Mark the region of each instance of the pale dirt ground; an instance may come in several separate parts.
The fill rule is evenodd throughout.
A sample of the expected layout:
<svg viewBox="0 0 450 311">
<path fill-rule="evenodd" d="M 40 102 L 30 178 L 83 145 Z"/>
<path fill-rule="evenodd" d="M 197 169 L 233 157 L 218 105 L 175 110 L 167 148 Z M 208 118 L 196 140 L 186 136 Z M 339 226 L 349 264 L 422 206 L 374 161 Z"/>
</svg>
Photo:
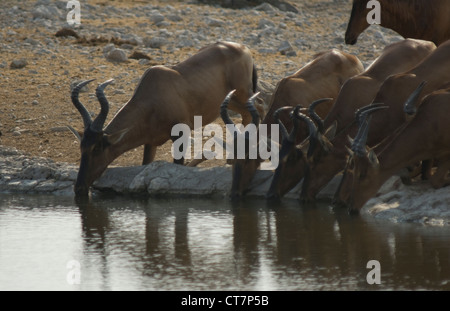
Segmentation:
<svg viewBox="0 0 450 311">
<path fill-rule="evenodd" d="M 45 55 L 35 55 L 31 49 L 24 49 L 15 53 L 1 51 L 1 61 L 7 62 L 7 67 L 2 69 L 2 75 L 0 93 L 0 132 L 0 144 L 17 148 L 35 156 L 47 157 L 59 162 L 79 163 L 80 154 L 78 142 L 71 132 L 57 130 L 69 124 L 76 128 L 82 128 L 82 122 L 78 111 L 71 105 L 69 88 L 71 81 L 96 78 L 99 83 L 105 77 L 114 77 L 126 70 L 134 69 L 142 74 L 148 66 L 142 66 L 135 60 L 130 60 L 126 63 L 114 64 L 106 60 L 102 55 L 102 50 L 105 44 L 100 44 L 95 51 L 95 63 L 71 51 L 75 44 L 72 37 L 60 39 L 60 52 L 54 60 Z M 284 77 L 284 68 L 274 64 L 281 55 L 254 52 L 253 56 L 258 66 L 264 70 L 281 73 Z M 109 87 L 105 93 L 112 104 L 107 122 L 113 117 L 115 113 L 131 96 L 136 85 L 130 85 L 123 94 L 112 94 L 114 87 Z M 28 28 L 14 29 L 23 40 L 30 38 L 54 37 L 54 33 L 42 27 L 33 27 L 31 20 Z M 119 157 L 113 164 L 120 165 L 141 165 L 143 150 L 141 146 Z M 339 5 L 332 1 L 310 0 L 307 5 L 316 4 L 316 9 L 324 12 L 349 11 L 351 4 Z M 137 25 L 141 22 L 139 18 L 124 17 L 120 19 L 86 20 L 82 22 L 99 25 Z M 151 64 L 171 65 L 185 59 L 200 47 L 183 48 L 170 56 L 168 63 L 159 63 L 152 60 Z M 327 31 L 323 20 L 317 20 L 301 28 L 292 24 L 292 31 L 302 31 L 323 34 Z M 120 7 L 125 6 L 142 5 L 142 1 L 122 0 L 110 1 L 90 0 L 89 4 L 104 4 Z M 289 59 L 297 63 L 299 68 L 307 62 L 317 51 L 298 51 L 297 55 Z M 170 150 L 170 141 L 157 150 L 156 160 L 172 161 Z M 23 69 L 18 70 L 8 69 L 11 61 L 18 58 L 26 58 L 29 64 Z M 94 107 L 91 111 L 99 111 L 92 105 L 99 105 L 85 93 L 81 93 L 80 98 L 87 107 Z M 175 7 L 191 5 L 178 1 L 163 1 Z M 185 26 L 173 23 L 167 29 L 172 32 Z M 223 164 L 223 161 L 215 160 L 201 164 L 205 166 Z M 14 136 L 12 130 L 18 126 L 22 135 Z M 103 65 L 102 72 L 89 69 Z M 347 21 L 347 14 L 343 14 L 342 24 Z M 132 80 L 138 78 L 139 75 L 126 78 Z M 13 6 L 16 1 L 12 1 L 5 4 Z M 33 100 L 38 100 L 37 106 L 32 104 Z M 156 1 L 145 1 L 145 3 L 159 3 Z M 219 117 L 215 123 L 222 123 Z M 5 34 L 10 29 L 2 29 Z M 94 93 L 92 85 L 89 93 Z M 237 23 L 236 27 L 245 27 Z M 268 81 L 274 85 L 277 81 Z M 68 70 L 69 74 L 63 74 Z M 32 74 L 33 70 L 38 72 Z"/>
</svg>

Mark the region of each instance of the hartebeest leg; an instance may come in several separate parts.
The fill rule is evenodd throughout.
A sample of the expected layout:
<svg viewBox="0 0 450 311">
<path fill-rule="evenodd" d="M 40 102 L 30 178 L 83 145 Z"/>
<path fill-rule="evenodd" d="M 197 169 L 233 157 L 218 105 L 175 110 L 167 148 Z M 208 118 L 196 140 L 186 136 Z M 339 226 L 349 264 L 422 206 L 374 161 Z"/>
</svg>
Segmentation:
<svg viewBox="0 0 450 311">
<path fill-rule="evenodd" d="M 431 177 L 431 173 L 433 166 L 433 160 L 423 160 L 421 166 L 421 176 L 422 180 L 429 180 Z"/>
<path fill-rule="evenodd" d="M 439 164 L 438 164 L 436 172 L 431 176 L 430 181 L 432 186 L 436 189 L 450 185 L 450 178 L 449 174 L 450 166 L 450 159 L 448 159 L 444 161 L 439 160 Z"/>
<path fill-rule="evenodd" d="M 144 152 L 142 165 L 145 165 L 151 163 L 154 159 L 156 152 L 156 150 L 157 148 L 149 144 L 145 144 L 144 147 Z"/>
<path fill-rule="evenodd" d="M 174 157 L 173 163 L 177 164 L 184 165 L 184 156 L 179 159 L 175 159 Z M 181 133 L 180 135 L 176 135 L 172 136 L 171 137 L 172 142 L 174 142 L 178 139 L 182 137 Z M 183 154 L 184 154 L 183 143 L 182 145 L 181 143 L 178 151 Z"/>
</svg>

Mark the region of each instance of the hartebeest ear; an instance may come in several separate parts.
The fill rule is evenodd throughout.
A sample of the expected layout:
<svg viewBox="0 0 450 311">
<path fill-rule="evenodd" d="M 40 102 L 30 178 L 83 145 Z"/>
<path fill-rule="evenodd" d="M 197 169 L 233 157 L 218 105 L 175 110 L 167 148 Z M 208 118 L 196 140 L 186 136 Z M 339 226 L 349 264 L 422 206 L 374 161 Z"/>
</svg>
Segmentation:
<svg viewBox="0 0 450 311">
<path fill-rule="evenodd" d="M 69 125 L 66 125 L 67 128 L 75 135 L 77 139 L 81 142 L 81 138 L 83 134 L 83 132 L 81 132 L 75 129 Z"/>
<path fill-rule="evenodd" d="M 379 167 L 379 161 L 373 149 L 371 149 L 368 153 L 368 159 L 370 164 L 376 169 L 380 168 Z"/>
<path fill-rule="evenodd" d="M 354 140 L 354 139 L 348 135 L 347 134 L 347 138 L 351 146 L 352 144 L 353 146 Z"/>
<path fill-rule="evenodd" d="M 345 147 L 347 151 L 347 153 L 351 156 L 355 155 L 354 154 L 353 150 L 350 149 L 352 148 L 349 148 L 346 144 Z"/>
<path fill-rule="evenodd" d="M 306 141 L 301 144 L 297 145 L 297 149 L 301 150 L 301 151 L 304 155 L 308 155 L 307 154 L 310 144 L 309 140 Z"/>
<path fill-rule="evenodd" d="M 329 141 L 333 140 L 336 134 L 337 128 L 337 121 L 335 120 L 328 128 L 325 132 L 324 135 Z"/>
<path fill-rule="evenodd" d="M 108 143 L 111 144 L 115 144 L 121 141 L 125 135 L 129 130 L 129 128 L 125 128 L 127 129 L 124 129 L 114 133 L 105 135 L 106 138 Z"/>
<path fill-rule="evenodd" d="M 332 150 L 333 146 L 333 145 L 328 138 L 325 133 L 325 135 L 319 135 L 318 138 L 319 141 L 322 146 L 322 147 L 326 152 L 330 152 Z"/>
</svg>

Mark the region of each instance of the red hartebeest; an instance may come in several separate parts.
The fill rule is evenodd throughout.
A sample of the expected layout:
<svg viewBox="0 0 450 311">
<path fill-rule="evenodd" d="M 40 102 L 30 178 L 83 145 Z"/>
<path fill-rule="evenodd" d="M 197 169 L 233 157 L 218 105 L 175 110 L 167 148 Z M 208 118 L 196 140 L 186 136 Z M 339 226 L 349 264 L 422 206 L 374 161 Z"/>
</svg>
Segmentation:
<svg viewBox="0 0 450 311">
<path fill-rule="evenodd" d="M 303 199 L 313 200 L 316 194 L 340 171 L 344 168 L 347 154 L 345 146 L 348 144 L 347 135 L 354 133 L 357 129 L 354 120 L 356 110 L 371 103 L 383 82 L 388 76 L 409 70 L 420 62 L 437 48 L 432 42 L 408 39 L 390 45 L 384 49 L 381 55 L 361 74 L 351 78 L 344 84 L 335 102 L 325 120 L 323 121 L 316 117 L 314 118 L 319 127 L 319 132 L 310 139 L 309 157 L 297 156 L 298 160 L 290 162 L 289 169 L 284 169 L 285 173 L 280 172 L 278 178 L 274 177 L 268 196 L 275 197 L 284 195 L 304 178 L 302 194 Z M 301 146 L 291 145 L 290 153 L 297 154 L 307 147 L 306 142 Z M 310 111 L 311 118 L 315 116 L 314 111 Z M 331 131 L 331 129 L 337 124 L 337 129 Z"/>
<path fill-rule="evenodd" d="M 321 98 L 336 98 L 343 83 L 349 78 L 361 73 L 364 67 L 356 56 L 334 49 L 329 51 L 320 53 L 315 56 L 313 60 L 304 66 L 295 73 L 281 80 L 278 84 L 272 97 L 268 112 L 261 124 L 277 124 L 274 114 L 279 108 L 287 106 L 292 107 L 299 105 L 306 108 L 314 101 Z M 237 198 L 245 194 L 255 173 L 262 161 L 261 159 L 234 159 L 232 164 L 233 177 L 231 193 L 231 198 Z M 328 105 L 322 105 L 317 113 L 322 117 L 326 115 L 333 102 L 329 101 Z M 287 115 L 283 114 L 279 117 L 286 125 L 287 129 L 291 131 L 292 123 Z M 305 134 L 298 135 L 298 139 L 306 138 L 306 132 L 304 127 L 300 127 L 300 132 Z M 270 125 L 267 130 L 267 136 L 271 138 Z"/>
<path fill-rule="evenodd" d="M 81 114 L 84 124 L 84 133 L 80 138 L 81 160 L 78 175 L 74 189 L 77 196 L 86 196 L 92 184 L 105 170 L 112 161 L 125 152 L 145 144 L 143 164 L 151 163 L 155 155 L 156 148 L 170 139 L 175 140 L 171 133 L 172 127 L 180 122 L 192 128 L 195 116 L 201 116 L 204 124 L 210 123 L 218 117 L 220 104 L 230 90 L 236 89 L 229 107 L 243 116 L 243 124 L 249 123 L 252 117 L 244 105 L 248 98 L 256 91 L 257 79 L 255 67 L 250 50 L 243 45 L 230 42 L 219 42 L 204 48 L 188 59 L 172 67 L 158 66 L 149 68 L 144 74 L 135 90 L 131 99 L 126 103 L 105 128 L 103 128 L 108 112 L 109 106 L 102 90 L 111 82 L 109 81 L 99 86 L 96 93 L 101 106 L 100 114 L 92 121 L 87 109 L 78 101 L 78 93 L 81 87 L 91 81 L 78 85 L 72 92 L 72 101 Z"/>
<path fill-rule="evenodd" d="M 437 48 L 415 67 L 404 73 L 391 76 L 384 81 L 373 101 L 375 103 L 382 103 L 389 108 L 378 112 L 372 116 L 371 129 L 368 139 L 368 145 L 373 146 L 377 144 L 394 131 L 408 119 L 403 110 L 403 106 L 410 95 L 423 81 L 427 82 L 423 87 L 418 97 L 417 101 L 420 103 L 424 96 L 442 87 L 446 82 L 450 81 L 450 71 L 447 70 L 447 66 L 450 66 L 450 40 Z M 310 167 L 310 174 L 307 180 L 305 179 L 302 191 L 302 198 L 308 200 L 313 200 L 315 196 L 328 182 L 331 178 L 344 169 L 346 163 L 348 140 L 341 136 L 341 142 L 333 141 L 334 148 L 328 157 L 321 156 L 319 162 L 314 158 L 313 163 Z M 354 123 L 352 132 L 347 133 L 351 135 L 357 128 Z"/>
<path fill-rule="evenodd" d="M 434 91 L 425 97 L 420 105 L 414 118 L 374 148 L 369 148 L 366 144 L 367 133 L 370 129 L 369 124 L 371 119 L 368 119 L 366 124 L 361 126 L 358 140 L 355 139 L 353 146 L 352 161 L 351 195 L 349 201 L 350 212 L 358 212 L 369 199 L 373 197 L 386 180 L 401 170 L 405 167 L 427 159 L 437 159 L 437 171 L 429 178 L 434 189 L 450 185 L 450 179 L 448 175 L 450 168 L 450 88 Z M 350 183 L 344 186 L 349 187 Z"/>
</svg>

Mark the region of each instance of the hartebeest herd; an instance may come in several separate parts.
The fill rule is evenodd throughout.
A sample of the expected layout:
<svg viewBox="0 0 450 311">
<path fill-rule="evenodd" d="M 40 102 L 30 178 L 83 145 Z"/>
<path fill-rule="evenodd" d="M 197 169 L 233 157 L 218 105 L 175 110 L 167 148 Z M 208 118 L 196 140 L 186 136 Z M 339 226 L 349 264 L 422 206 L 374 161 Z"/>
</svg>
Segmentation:
<svg viewBox="0 0 450 311">
<path fill-rule="evenodd" d="M 72 90 L 72 102 L 81 115 L 85 129 L 81 134 L 71 128 L 80 141 L 81 157 L 80 166 L 74 190 L 77 196 L 88 196 L 89 188 L 113 160 L 130 149 L 144 145 L 143 164 L 151 163 L 155 155 L 156 148 L 170 139 L 174 141 L 180 137 L 172 132 L 173 126 L 180 123 L 193 127 L 195 116 L 202 116 L 204 123 L 211 123 L 220 115 L 226 124 L 234 124 L 226 110 L 230 109 L 242 115 L 242 124 L 269 125 L 278 124 L 281 133 L 278 165 L 274 172 L 267 199 L 279 199 L 302 181 L 300 201 L 314 201 L 318 193 L 336 176 L 342 176 L 334 198 L 335 204 L 347 206 L 351 212 L 358 212 L 370 198 L 374 196 L 387 179 L 398 173 L 406 184 L 413 178 L 428 180 L 434 188 L 450 185 L 450 39 L 450 27 L 447 18 L 450 8 L 446 1 L 437 0 L 431 5 L 421 0 L 399 1 L 380 1 L 385 10 L 389 11 L 382 26 L 390 27 L 406 37 L 417 38 L 404 40 L 388 45 L 365 71 L 358 57 L 335 49 L 320 53 L 295 73 L 281 80 L 276 87 L 266 113 L 260 105 L 254 106 L 254 99 L 257 95 L 257 75 L 250 49 L 240 44 L 229 42 L 219 42 L 201 49 L 198 53 L 173 67 L 155 66 L 145 72 L 132 97 L 104 128 L 109 106 L 103 91 L 111 80 L 97 86 L 96 95 L 100 104 L 100 112 L 94 120 L 78 99 L 81 88 L 93 80 L 83 81 Z M 246 154 L 244 158 L 231 160 L 232 174 L 231 198 L 244 196 L 263 159 Z M 345 38 L 347 43 L 354 44 L 358 36 L 368 25 L 361 20 L 361 15 L 367 14 L 367 0 L 354 0 L 351 16 Z M 409 15 L 400 9 L 408 2 L 410 7 Z M 403 22 L 415 21 L 414 25 L 399 25 Z M 406 14 L 404 19 L 395 18 L 399 13 Z M 268 142 L 272 134 L 268 126 Z M 173 162 L 184 164 L 182 159 Z"/>
</svg>

